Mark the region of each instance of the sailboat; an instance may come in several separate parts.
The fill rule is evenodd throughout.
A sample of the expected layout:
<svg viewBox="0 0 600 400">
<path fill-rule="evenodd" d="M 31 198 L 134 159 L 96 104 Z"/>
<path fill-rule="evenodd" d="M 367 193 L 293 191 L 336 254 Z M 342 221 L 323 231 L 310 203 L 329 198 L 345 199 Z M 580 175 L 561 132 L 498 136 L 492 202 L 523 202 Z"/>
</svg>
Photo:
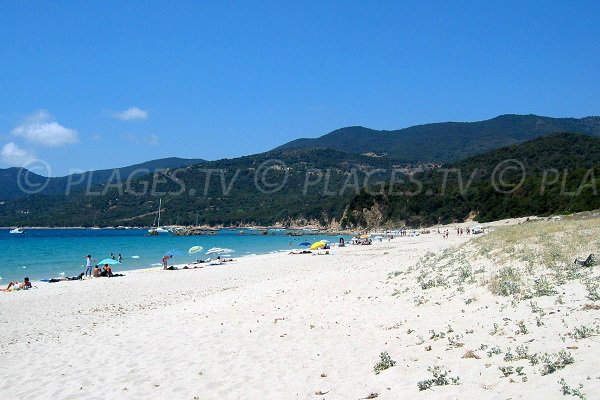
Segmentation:
<svg viewBox="0 0 600 400">
<path fill-rule="evenodd" d="M 148 231 L 150 235 L 156 235 L 161 234 L 170 233 L 170 231 L 164 228 L 161 228 L 160 225 L 161 208 L 162 204 L 162 199 L 159 199 L 159 206 L 158 215 L 157 226 L 158 227 L 149 229 Z"/>
<path fill-rule="evenodd" d="M 96 211 L 94 217 L 92 225 L 93 226 L 89 229 L 94 230 L 100 230 L 101 228 L 96 225 L 96 219 L 98 212 L 99 211 Z"/>
</svg>

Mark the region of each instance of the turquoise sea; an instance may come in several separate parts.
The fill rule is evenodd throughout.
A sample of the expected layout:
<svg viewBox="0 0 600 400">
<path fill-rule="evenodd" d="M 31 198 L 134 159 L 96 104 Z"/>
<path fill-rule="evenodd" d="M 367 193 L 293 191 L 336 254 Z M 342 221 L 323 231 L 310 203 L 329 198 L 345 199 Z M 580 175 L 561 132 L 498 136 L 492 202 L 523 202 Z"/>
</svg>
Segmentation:
<svg viewBox="0 0 600 400">
<path fill-rule="evenodd" d="M 235 250 L 231 257 L 240 257 L 255 254 L 262 254 L 298 248 L 299 244 L 305 241 L 314 242 L 320 239 L 327 239 L 332 242 L 337 241 L 339 237 L 327 237 L 318 233 L 302 236 L 288 236 L 286 231 L 269 231 L 269 235 L 262 235 L 259 231 L 246 229 L 244 234 L 240 234 L 240 230 L 220 230 L 215 235 L 197 236 L 175 236 L 171 235 L 147 236 L 147 230 L 137 229 L 120 230 L 112 229 L 93 230 L 89 229 L 29 229 L 23 234 L 9 234 L 9 229 L 0 229 L 0 236 L 0 287 L 11 280 L 21 280 L 26 276 L 33 280 L 44 279 L 63 276 L 75 276 L 85 270 L 85 257 L 88 253 L 97 261 L 110 257 L 112 252 L 117 257 L 120 253 L 123 258 L 123 264 L 113 268 L 114 272 L 161 265 L 161 259 L 164 254 L 175 254 L 170 263 L 179 264 L 206 258 L 205 252 L 212 247 L 229 248 Z M 187 255 L 188 248 L 197 245 L 205 247 L 203 252 L 192 256 Z"/>
</svg>

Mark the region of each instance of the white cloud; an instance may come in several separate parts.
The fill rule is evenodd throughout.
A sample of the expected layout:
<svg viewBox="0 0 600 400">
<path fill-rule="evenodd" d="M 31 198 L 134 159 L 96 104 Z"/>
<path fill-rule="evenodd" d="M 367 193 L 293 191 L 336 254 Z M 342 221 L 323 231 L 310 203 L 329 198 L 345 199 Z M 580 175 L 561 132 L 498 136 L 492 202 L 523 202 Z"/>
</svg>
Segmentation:
<svg viewBox="0 0 600 400">
<path fill-rule="evenodd" d="M 15 128 L 12 132 L 13 136 L 22 137 L 33 143 L 50 147 L 55 147 L 79 142 L 77 131 L 63 126 L 56 122 L 51 115 L 45 110 L 39 110 L 26 118 L 23 124 Z"/>
<path fill-rule="evenodd" d="M 126 121 L 131 120 L 144 120 L 148 118 L 148 112 L 137 107 L 131 107 L 126 110 L 121 112 L 116 112 L 112 114 L 113 118 L 114 118 Z"/>
<path fill-rule="evenodd" d="M 32 153 L 26 150 L 22 149 L 17 145 L 13 142 L 9 142 L 4 145 L 0 151 L 0 159 L 2 162 L 11 166 L 22 167 L 36 160 L 36 156 Z"/>
</svg>

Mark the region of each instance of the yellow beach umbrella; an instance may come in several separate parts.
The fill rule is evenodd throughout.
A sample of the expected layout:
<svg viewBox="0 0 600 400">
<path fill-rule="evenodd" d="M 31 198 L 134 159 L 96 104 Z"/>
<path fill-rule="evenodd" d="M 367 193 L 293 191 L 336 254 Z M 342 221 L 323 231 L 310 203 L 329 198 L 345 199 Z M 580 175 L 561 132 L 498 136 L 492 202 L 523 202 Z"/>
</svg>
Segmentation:
<svg viewBox="0 0 600 400">
<path fill-rule="evenodd" d="M 364 234 L 359 237 L 361 238 L 368 238 L 371 236 L 367 234 Z"/>
<path fill-rule="evenodd" d="M 310 248 L 310 250 L 315 250 L 326 246 L 327 245 L 326 243 L 322 241 L 318 241 L 318 242 L 313 243 Z"/>
</svg>

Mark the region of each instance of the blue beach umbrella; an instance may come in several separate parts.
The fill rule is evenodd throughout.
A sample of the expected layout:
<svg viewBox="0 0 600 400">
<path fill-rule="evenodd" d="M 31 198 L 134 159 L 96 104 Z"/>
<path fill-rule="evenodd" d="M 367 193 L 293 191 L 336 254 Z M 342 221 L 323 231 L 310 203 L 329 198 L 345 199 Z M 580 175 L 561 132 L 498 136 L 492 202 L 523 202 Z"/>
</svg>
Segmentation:
<svg viewBox="0 0 600 400">
<path fill-rule="evenodd" d="M 121 264 L 120 262 L 114 259 L 110 258 L 106 258 L 98 262 L 97 265 L 107 265 L 105 264 L 112 265 L 117 265 Z"/>
<path fill-rule="evenodd" d="M 309 246 L 312 244 L 309 242 L 305 242 L 307 241 L 300 243 L 299 246 Z"/>
</svg>

